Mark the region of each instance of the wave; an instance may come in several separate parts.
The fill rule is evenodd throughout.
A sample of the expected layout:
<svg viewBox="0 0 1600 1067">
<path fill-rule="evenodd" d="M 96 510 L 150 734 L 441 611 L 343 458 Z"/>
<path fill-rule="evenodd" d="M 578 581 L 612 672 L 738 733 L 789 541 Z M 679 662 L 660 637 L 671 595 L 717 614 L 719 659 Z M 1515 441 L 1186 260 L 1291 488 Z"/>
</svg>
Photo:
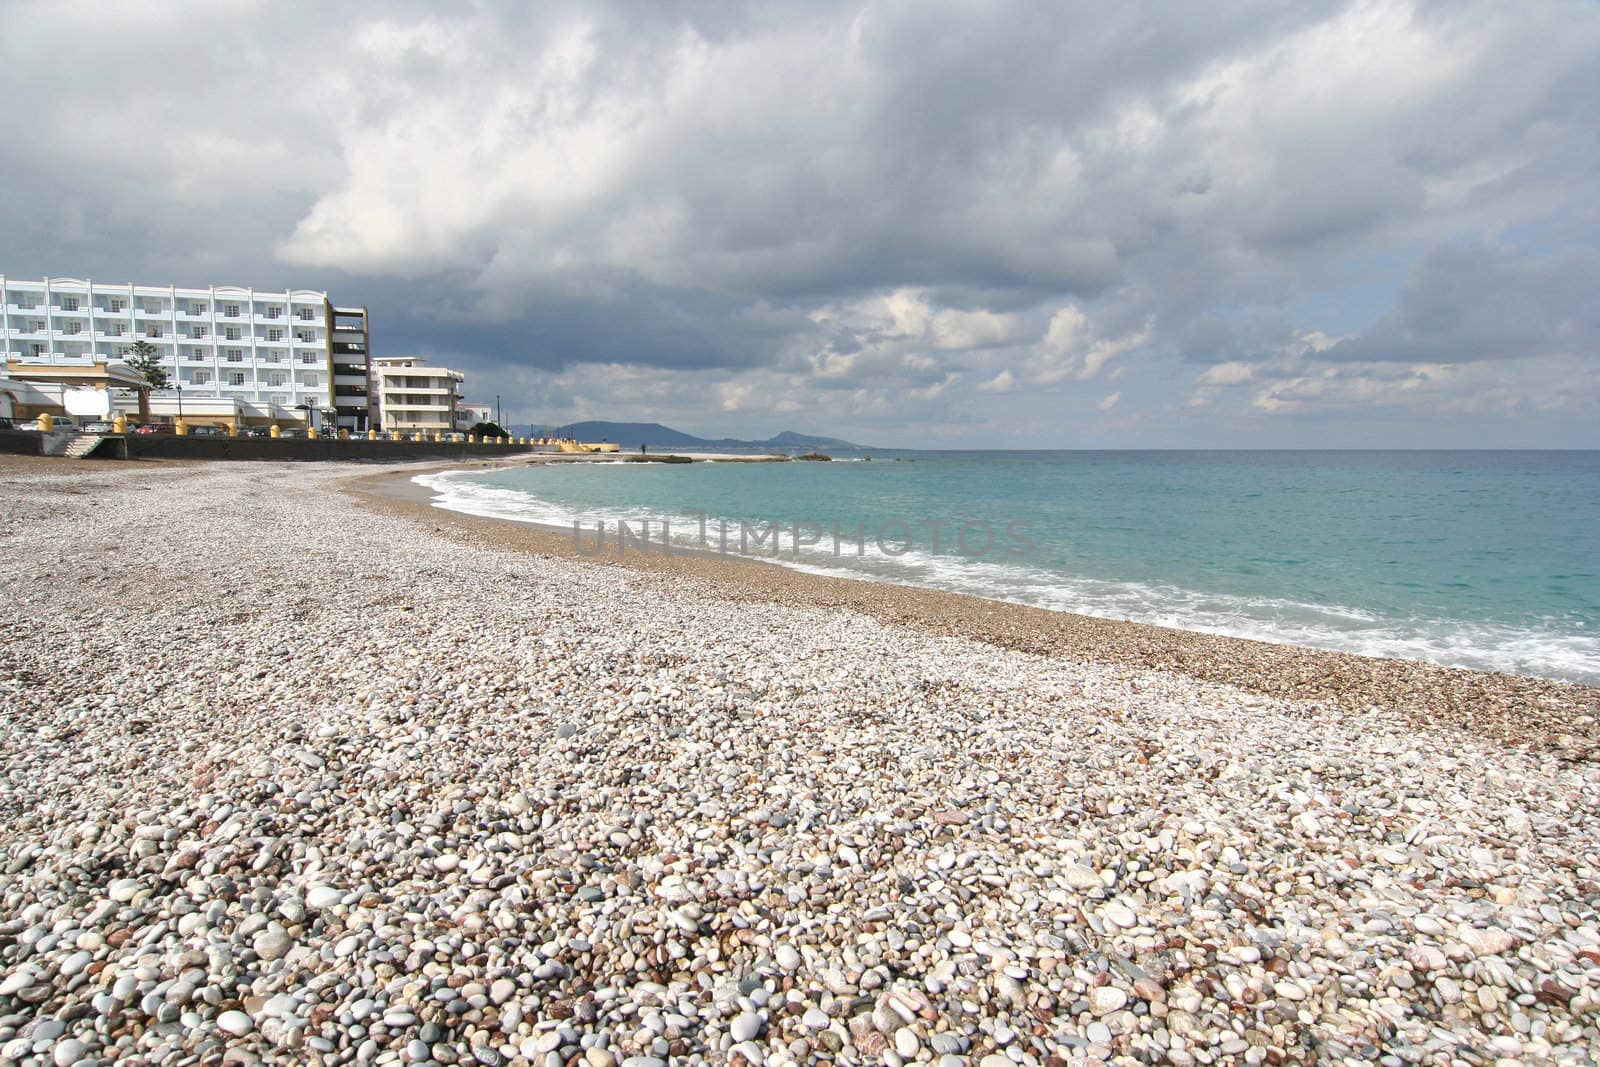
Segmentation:
<svg viewBox="0 0 1600 1067">
<path fill-rule="evenodd" d="M 1021 563 L 974 559 L 916 549 L 885 554 L 868 538 L 856 555 L 857 541 L 847 540 L 836 554 L 830 536 L 819 545 L 795 542 L 793 529 L 780 529 L 774 547 L 765 542 L 749 555 L 798 570 L 826 576 L 893 582 L 1082 615 L 1379 657 L 1415 659 L 1452 666 L 1540 676 L 1592 685 L 1600 683 L 1600 633 L 1422 617 L 1392 617 L 1349 606 L 1199 591 L 1166 584 L 1111 580 L 1063 573 Z M 568 529 L 580 521 L 588 544 L 598 523 L 628 522 L 632 531 L 647 530 L 652 544 L 660 544 L 664 520 L 676 548 L 718 550 L 718 522 L 729 523 L 729 551 L 738 554 L 739 519 L 706 518 L 707 543 L 701 542 L 701 516 L 631 508 L 583 509 L 582 513 L 522 491 L 470 482 L 471 472 L 452 471 L 413 478 L 433 493 L 433 505 L 450 511 Z"/>
</svg>

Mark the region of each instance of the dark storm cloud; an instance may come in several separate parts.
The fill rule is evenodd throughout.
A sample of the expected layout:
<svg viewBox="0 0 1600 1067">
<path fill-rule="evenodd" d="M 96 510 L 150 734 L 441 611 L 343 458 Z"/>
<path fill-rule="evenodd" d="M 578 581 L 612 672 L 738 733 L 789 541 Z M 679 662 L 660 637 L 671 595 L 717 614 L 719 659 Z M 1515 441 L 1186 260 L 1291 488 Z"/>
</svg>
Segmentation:
<svg viewBox="0 0 1600 1067">
<path fill-rule="evenodd" d="M 1593 298 L 1595 279 L 1600 276 L 1600 256 L 1587 251 L 1537 257 L 1524 252 L 1483 244 L 1438 248 L 1425 259 L 1400 294 L 1397 308 L 1369 330 L 1324 350 L 1320 355 L 1329 360 L 1458 363 L 1488 360 L 1512 360 L 1555 355 L 1584 357 L 1600 362 L 1600 306 Z"/>
</svg>

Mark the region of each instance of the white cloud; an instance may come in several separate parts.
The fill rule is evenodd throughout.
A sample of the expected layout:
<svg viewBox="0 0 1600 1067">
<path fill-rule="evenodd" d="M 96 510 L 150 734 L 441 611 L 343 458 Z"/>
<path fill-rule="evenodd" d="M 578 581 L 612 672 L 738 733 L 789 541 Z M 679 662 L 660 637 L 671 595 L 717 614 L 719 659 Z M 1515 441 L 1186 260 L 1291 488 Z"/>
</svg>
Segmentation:
<svg viewBox="0 0 1600 1067">
<path fill-rule="evenodd" d="M 981 392 L 1000 394 L 1013 392 L 1017 387 L 1016 379 L 1012 371 L 1008 368 L 1000 372 L 990 379 L 979 384 L 976 388 Z"/>
<path fill-rule="evenodd" d="M 1116 408 L 1121 398 L 1121 391 L 1110 393 L 1097 404 L 1097 409 L 1103 413 L 1109 413 Z"/>
<path fill-rule="evenodd" d="M 1024 377 L 1034 385 L 1054 385 L 1068 379 L 1089 380 L 1096 378 L 1110 360 L 1145 345 L 1155 335 L 1150 323 L 1136 330 L 1109 337 L 1097 336 L 1086 314 L 1076 305 L 1069 304 L 1056 312 L 1051 318 L 1044 337 L 1026 362 Z"/>
<path fill-rule="evenodd" d="M 1243 384 L 1252 380 L 1256 372 L 1255 365 L 1242 361 L 1229 361 L 1208 367 L 1197 380 L 1199 386 L 1234 386 Z"/>
<path fill-rule="evenodd" d="M 965 350 L 994 347 L 1008 344 L 1020 338 L 1024 329 L 1022 317 L 1011 314 L 997 314 L 988 310 L 968 311 L 945 309 L 935 314 L 930 325 L 934 348 L 945 350 Z"/>
</svg>

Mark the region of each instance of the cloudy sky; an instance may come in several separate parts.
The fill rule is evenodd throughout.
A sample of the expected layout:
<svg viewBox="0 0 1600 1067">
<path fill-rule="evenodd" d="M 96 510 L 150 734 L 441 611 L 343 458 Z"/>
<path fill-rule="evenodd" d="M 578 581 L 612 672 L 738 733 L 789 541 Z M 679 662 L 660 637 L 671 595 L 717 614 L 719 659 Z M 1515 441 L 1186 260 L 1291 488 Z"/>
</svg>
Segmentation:
<svg viewBox="0 0 1600 1067">
<path fill-rule="evenodd" d="M 787 427 L 885 445 L 947 447 L 1600 446 L 1600 7 L 1590 0 L 1500 2 L 932 3 L 356 3 L 9 0 L 0 8 L 0 274 L 168 283 L 314 287 L 371 309 L 377 354 L 422 354 L 467 370 L 473 398 L 501 397 L 514 423 L 597 418 L 657 420 L 703 435 L 763 436 Z"/>
</svg>

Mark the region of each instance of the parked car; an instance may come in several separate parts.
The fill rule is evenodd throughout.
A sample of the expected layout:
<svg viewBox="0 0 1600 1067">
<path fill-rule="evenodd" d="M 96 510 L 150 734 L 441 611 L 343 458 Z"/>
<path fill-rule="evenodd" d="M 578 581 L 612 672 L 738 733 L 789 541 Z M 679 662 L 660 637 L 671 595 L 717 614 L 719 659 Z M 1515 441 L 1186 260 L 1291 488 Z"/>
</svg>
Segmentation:
<svg viewBox="0 0 1600 1067">
<path fill-rule="evenodd" d="M 143 424 L 136 427 L 132 432 L 139 434 L 152 434 L 164 432 L 170 432 L 170 427 L 159 424 Z"/>
<path fill-rule="evenodd" d="M 56 432 L 65 431 L 77 432 L 78 426 L 75 420 L 69 416 L 54 416 L 52 430 Z M 40 419 L 36 418 L 17 425 L 17 429 L 38 431 L 42 430 Z"/>
<path fill-rule="evenodd" d="M 220 437 L 226 436 L 226 432 L 218 427 L 210 425 L 203 425 L 201 426 L 191 427 L 188 431 L 188 436 Z"/>
<path fill-rule="evenodd" d="M 115 426 L 111 421 L 105 420 L 97 420 L 86 424 L 82 428 L 83 432 L 103 434 L 112 433 L 115 431 Z"/>
<path fill-rule="evenodd" d="M 253 438 L 267 438 L 271 436 L 271 432 L 269 427 L 259 426 L 250 427 L 243 432 L 245 436 Z"/>
<path fill-rule="evenodd" d="M 280 438 L 306 438 L 307 434 L 304 428 L 285 428 L 280 430 Z"/>
<path fill-rule="evenodd" d="M 10 429 L 14 428 L 12 418 L 0 416 L 0 429 Z"/>
</svg>

